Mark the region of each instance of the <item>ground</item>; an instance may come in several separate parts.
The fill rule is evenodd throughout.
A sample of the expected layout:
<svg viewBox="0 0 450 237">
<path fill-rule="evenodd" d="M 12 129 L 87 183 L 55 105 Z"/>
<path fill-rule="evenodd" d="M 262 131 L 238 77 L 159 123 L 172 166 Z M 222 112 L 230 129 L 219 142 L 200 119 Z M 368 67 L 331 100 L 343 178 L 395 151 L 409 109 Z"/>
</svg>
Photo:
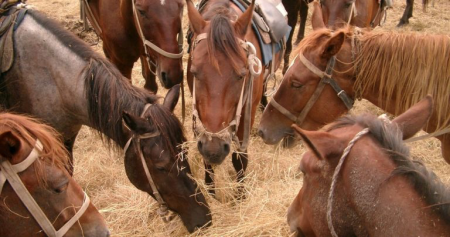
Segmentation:
<svg viewBox="0 0 450 237">
<path fill-rule="evenodd" d="M 218 198 L 206 197 L 213 214 L 213 227 L 195 232 L 191 236 L 290 236 L 289 229 L 286 220 L 286 210 L 302 186 L 302 176 L 298 171 L 299 162 L 305 149 L 302 145 L 286 151 L 278 147 L 265 145 L 260 138 L 256 136 L 254 129 L 249 149 L 249 166 L 246 179 L 247 198 L 241 202 L 233 199 L 236 185 L 234 181 L 235 173 L 229 157 L 216 171 Z M 75 178 L 87 192 L 93 202 L 104 216 L 110 229 L 112 236 L 182 236 L 189 235 L 178 218 L 166 225 L 156 214 L 157 204 L 149 195 L 138 190 L 128 181 L 124 171 L 123 153 L 107 150 L 95 132 L 83 127 L 75 143 Z M 450 0 L 436 0 L 430 4 L 426 13 L 422 12 L 420 1 L 416 1 L 414 16 L 407 27 L 400 29 L 395 28 L 405 6 L 405 1 L 396 0 L 394 4 L 394 8 L 388 12 L 387 19 L 383 29 L 399 31 L 417 31 L 450 35 Z M 28 3 L 60 22 L 68 29 L 80 36 L 98 52 L 102 53 L 100 40 L 92 31 L 82 32 L 82 24 L 79 19 L 79 0 L 29 0 Z M 435 139 L 429 139 L 411 144 L 412 152 L 414 159 L 420 160 L 437 173 L 445 183 L 450 184 L 450 165 L 445 163 L 440 153 L 440 143 Z M 185 125 L 190 150 L 189 158 L 193 175 L 204 191 L 203 178 L 204 173 L 201 158 L 195 148 L 195 143 L 191 129 L 191 121 L 189 118 Z M 367 111 L 378 114 L 383 113 L 365 100 L 358 103 L 352 113 L 358 113 Z M 133 73 L 133 84 L 142 87 L 144 83 L 141 74 L 140 64 L 136 64 Z M 181 110 L 179 104 L 175 112 L 180 118 Z M 190 108 L 191 99 L 187 98 L 187 108 Z M 182 24 L 187 28 L 187 17 Z M 189 55 L 184 55 L 184 66 Z M 311 30 L 308 19 L 307 33 Z M 256 125 L 261 115 L 258 111 Z M 166 91 L 161 89 L 160 95 L 164 95 Z"/>
</svg>

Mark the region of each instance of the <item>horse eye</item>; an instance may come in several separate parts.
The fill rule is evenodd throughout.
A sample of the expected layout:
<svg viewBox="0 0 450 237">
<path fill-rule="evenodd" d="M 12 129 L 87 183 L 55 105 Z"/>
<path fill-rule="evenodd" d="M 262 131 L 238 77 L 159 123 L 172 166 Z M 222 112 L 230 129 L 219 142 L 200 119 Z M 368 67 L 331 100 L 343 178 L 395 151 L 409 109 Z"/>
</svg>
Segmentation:
<svg viewBox="0 0 450 237">
<path fill-rule="evenodd" d="M 66 190 L 67 190 L 68 185 L 69 183 L 67 179 L 67 182 L 64 183 L 57 187 L 53 189 L 54 192 L 58 194 L 62 193 Z"/>
<path fill-rule="evenodd" d="M 299 83 L 295 82 L 292 82 L 291 85 L 292 88 L 297 89 L 301 89 L 299 88 L 303 87 L 303 85 Z"/>
<path fill-rule="evenodd" d="M 156 166 L 156 168 L 158 171 L 165 172 L 166 171 L 164 167 L 160 167 Z"/>
<path fill-rule="evenodd" d="M 143 17 L 146 17 L 146 12 L 144 10 L 138 9 L 139 14 Z"/>
</svg>

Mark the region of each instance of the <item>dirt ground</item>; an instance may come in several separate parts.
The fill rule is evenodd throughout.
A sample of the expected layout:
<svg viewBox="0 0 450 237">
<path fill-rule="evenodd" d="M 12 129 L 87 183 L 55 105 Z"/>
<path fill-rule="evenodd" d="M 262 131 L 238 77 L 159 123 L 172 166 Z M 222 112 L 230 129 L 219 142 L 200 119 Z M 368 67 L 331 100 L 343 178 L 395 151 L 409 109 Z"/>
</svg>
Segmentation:
<svg viewBox="0 0 450 237">
<path fill-rule="evenodd" d="M 254 128 L 249 149 L 249 164 L 246 180 L 247 199 L 237 202 L 233 197 L 236 188 L 235 173 L 229 158 L 216 170 L 217 198 L 206 196 L 212 211 L 213 224 L 210 228 L 197 231 L 190 236 L 290 236 L 289 229 L 286 220 L 286 210 L 302 186 L 302 176 L 298 171 L 298 165 L 305 148 L 301 145 L 288 150 L 266 145 L 255 134 Z M 128 181 L 124 171 L 123 154 L 107 150 L 95 133 L 87 128 L 83 128 L 79 135 L 75 144 L 75 178 L 87 192 L 93 202 L 104 216 L 113 236 L 185 236 L 189 234 L 178 218 L 166 225 L 156 214 L 157 204 L 149 195 L 138 190 Z M 396 31 L 417 31 L 450 35 L 450 0 L 436 0 L 429 5 L 426 13 L 422 12 L 420 1 L 416 1 L 414 16 L 409 25 L 401 29 L 395 27 L 404 10 L 405 1 L 395 0 L 393 9 L 388 12 L 386 24 L 381 28 Z M 98 52 L 102 53 L 101 42 L 92 30 L 86 32 L 82 31 L 82 23 L 79 19 L 79 0 L 29 0 L 28 3 L 59 22 L 82 38 Z M 410 144 L 414 158 L 423 162 L 440 176 L 442 181 L 450 185 L 450 165 L 445 163 L 440 153 L 440 143 L 434 138 Z M 195 143 L 191 129 L 191 121 L 189 118 L 185 125 L 190 151 L 189 161 L 195 178 L 204 192 L 203 176 L 204 172 L 201 157 L 195 149 Z M 383 112 L 366 101 L 358 102 L 352 113 L 369 112 L 379 114 Z M 133 70 L 133 84 L 142 88 L 144 82 L 141 75 L 140 64 L 136 64 Z M 185 16 L 183 24 L 186 30 L 188 22 Z M 177 115 L 182 114 L 179 105 L 176 110 Z M 257 125 L 262 112 L 258 112 L 256 123 Z M 190 108 L 191 100 L 187 98 L 187 108 Z M 311 30 L 308 19 L 307 33 Z M 161 95 L 165 95 L 166 90 L 160 90 Z M 184 55 L 185 66 L 188 55 Z"/>
</svg>

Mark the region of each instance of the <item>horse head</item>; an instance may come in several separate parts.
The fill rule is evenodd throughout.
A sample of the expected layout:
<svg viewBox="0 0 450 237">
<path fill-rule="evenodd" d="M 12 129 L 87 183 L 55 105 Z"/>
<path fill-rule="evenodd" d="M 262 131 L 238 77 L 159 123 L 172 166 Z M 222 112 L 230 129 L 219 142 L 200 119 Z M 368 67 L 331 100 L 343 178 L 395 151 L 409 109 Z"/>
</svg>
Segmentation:
<svg viewBox="0 0 450 237">
<path fill-rule="evenodd" d="M 244 92 L 252 94 L 252 88 L 246 90 L 245 88 L 248 84 L 250 73 L 247 57 L 248 44 L 244 41 L 251 30 L 249 29 L 253 13 L 254 1 L 245 12 L 239 15 L 229 1 L 212 1 L 206 6 L 202 16 L 195 8 L 192 2 L 188 0 L 188 12 L 191 28 L 194 34 L 190 59 L 188 63 L 188 77 L 193 95 L 194 118 L 195 120 L 194 129 L 198 139 L 198 149 L 208 164 L 221 164 L 230 151 L 232 141 L 236 135 L 238 125 L 241 117 L 236 115 L 242 110 Z"/>
<path fill-rule="evenodd" d="M 380 193 L 381 187 L 386 187 L 387 183 L 395 181 L 390 180 L 396 165 L 401 166 L 408 162 L 413 163 L 409 157 L 409 150 L 405 145 L 403 140 L 411 137 L 421 129 L 427 122 L 431 115 L 432 109 L 432 100 L 429 96 L 392 121 L 388 121 L 368 115 L 343 117 L 319 131 L 306 131 L 293 124 L 296 132 L 310 150 L 304 154 L 300 164 L 300 169 L 303 174 L 303 186 L 289 208 L 287 218 L 291 231 L 297 231 L 299 236 L 330 236 L 331 229 L 335 230 L 339 236 L 364 235 L 372 233 L 367 223 L 362 223 L 363 215 L 373 213 L 382 215 L 373 203 L 382 203 L 382 197 L 385 193 Z M 371 207 L 364 209 L 366 203 L 359 198 L 365 198 Z M 391 156 L 401 156 L 401 161 L 397 161 Z M 379 227 L 387 230 L 390 223 L 385 220 L 387 226 Z M 366 189 L 362 191 L 361 187 L 375 187 Z M 356 209 L 365 211 L 359 213 Z M 329 211 L 330 216 L 326 216 Z"/>
<path fill-rule="evenodd" d="M 163 216 L 168 214 L 166 208 L 179 214 L 184 224 L 187 228 L 189 232 L 193 232 L 197 228 L 210 225 L 212 220 L 209 208 L 203 195 L 198 189 L 195 181 L 189 176 L 191 173 L 187 158 L 187 151 L 181 146 L 186 140 L 183 133 L 181 124 L 172 113 L 178 100 L 180 86 L 176 85 L 168 93 L 162 105 L 155 104 L 150 106 L 141 116 L 135 116 L 126 112 L 123 113 L 123 120 L 125 124 L 131 131 L 132 135 L 131 143 L 128 150 L 125 146 L 125 163 L 127 175 L 132 183 L 141 190 L 147 192 L 155 198 L 160 205 L 159 213 Z M 149 176 L 145 175 L 148 171 Z M 144 168 L 143 163 L 147 166 Z"/>
<path fill-rule="evenodd" d="M 346 29 L 333 32 L 325 28 L 322 18 L 322 12 L 315 7 L 312 17 L 313 32 L 302 40 L 296 51 L 297 55 L 285 75 L 277 91 L 263 113 L 259 127 L 258 133 L 267 144 L 274 144 L 286 137 L 293 137 L 294 131 L 290 126 L 293 122 L 304 129 L 315 130 L 332 121 L 344 113 L 348 111 L 347 105 L 340 100 L 335 85 L 340 86 L 340 90 L 344 90 L 353 99 L 352 89 L 354 72 L 352 64 L 338 62 L 352 62 L 352 55 L 351 44 Z"/>
<path fill-rule="evenodd" d="M 67 172 L 68 162 L 67 153 L 60 141 L 55 138 L 58 132 L 46 125 L 40 124 L 35 120 L 12 114 L 0 114 L 0 196 L 2 201 L 0 205 L 0 236 L 29 236 L 33 235 L 72 236 L 109 236 L 109 232 L 101 215 L 89 200 L 81 188 Z M 34 199 L 36 204 L 32 204 Z"/>
<path fill-rule="evenodd" d="M 145 51 L 149 50 L 149 55 L 146 55 L 147 59 L 143 59 L 143 61 L 150 60 L 153 64 L 152 66 L 156 68 L 156 72 L 154 72 L 160 79 L 161 84 L 167 89 L 182 82 L 183 78 L 182 59 L 182 22 L 184 2 L 181 0 L 133 0 L 135 11 L 134 11 L 137 30 L 144 42 L 144 47 L 147 47 Z M 144 67 L 145 70 L 154 70 L 150 68 Z M 161 5 L 161 7 L 155 7 L 155 5 Z"/>
</svg>

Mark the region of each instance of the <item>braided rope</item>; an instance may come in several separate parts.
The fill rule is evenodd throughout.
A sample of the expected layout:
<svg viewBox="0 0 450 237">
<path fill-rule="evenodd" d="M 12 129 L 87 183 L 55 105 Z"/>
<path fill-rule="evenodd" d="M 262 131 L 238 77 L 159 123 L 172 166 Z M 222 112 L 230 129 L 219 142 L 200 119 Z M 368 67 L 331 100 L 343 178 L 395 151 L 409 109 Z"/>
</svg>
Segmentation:
<svg viewBox="0 0 450 237">
<path fill-rule="evenodd" d="M 327 219 L 328 227 L 330 230 L 332 236 L 334 237 L 338 237 L 334 228 L 332 221 L 332 217 L 331 215 L 332 211 L 332 207 L 334 195 L 334 191 L 336 187 L 337 179 L 337 177 L 347 156 L 350 152 L 352 147 L 353 147 L 357 140 L 359 140 L 361 137 L 369 132 L 369 128 L 364 128 L 364 129 L 357 133 L 354 138 L 350 141 L 344 151 L 334 172 L 330 189 L 327 204 Z"/>
</svg>

